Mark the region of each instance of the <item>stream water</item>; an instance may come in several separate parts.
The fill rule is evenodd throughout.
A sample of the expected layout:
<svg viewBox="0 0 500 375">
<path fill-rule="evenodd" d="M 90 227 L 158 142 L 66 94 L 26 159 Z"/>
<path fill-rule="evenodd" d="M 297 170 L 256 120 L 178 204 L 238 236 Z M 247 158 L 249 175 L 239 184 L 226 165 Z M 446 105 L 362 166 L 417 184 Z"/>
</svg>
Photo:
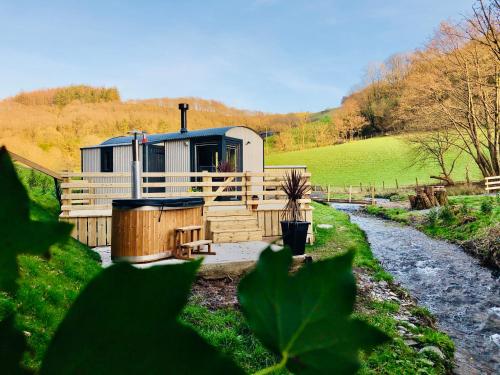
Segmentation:
<svg viewBox="0 0 500 375">
<path fill-rule="evenodd" d="M 355 205 L 333 204 L 335 208 L 345 211 L 350 215 L 351 221 L 359 226 L 366 234 L 373 253 L 381 262 L 384 268 L 424 306 L 428 308 L 437 318 L 439 327 L 453 339 L 457 349 L 456 359 L 459 373 L 500 373 L 500 279 L 498 275 L 480 265 L 478 261 L 464 252 L 456 245 L 430 238 L 416 229 L 374 217 L 363 215 Z"/>
</svg>

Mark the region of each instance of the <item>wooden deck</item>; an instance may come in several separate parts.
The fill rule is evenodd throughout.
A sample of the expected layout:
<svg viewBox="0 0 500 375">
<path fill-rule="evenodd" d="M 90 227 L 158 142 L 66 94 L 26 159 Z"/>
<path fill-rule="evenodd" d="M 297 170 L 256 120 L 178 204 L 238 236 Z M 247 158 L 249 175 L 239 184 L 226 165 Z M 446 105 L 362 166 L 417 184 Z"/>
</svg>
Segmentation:
<svg viewBox="0 0 500 375">
<path fill-rule="evenodd" d="M 143 193 L 143 198 L 184 197 L 203 197 L 205 201 L 203 213 L 203 223 L 205 227 L 206 238 L 219 242 L 233 242 L 257 240 L 281 236 L 280 214 L 286 202 L 286 195 L 281 188 L 285 169 L 256 172 L 210 173 L 206 172 L 186 173 L 142 173 L 142 189 L 150 187 L 162 188 L 165 192 Z M 73 237 L 90 246 L 107 246 L 111 244 L 111 203 L 113 199 L 127 198 L 131 197 L 131 187 L 129 182 L 115 182 L 117 176 L 126 181 L 130 179 L 130 173 L 72 173 L 62 173 L 62 202 L 60 220 L 74 224 Z M 300 200 L 301 208 L 305 220 L 312 222 L 312 214 L 311 199 L 308 193 L 304 199 Z M 147 182 L 149 177 L 164 178 L 165 182 Z M 311 225 L 308 235 L 308 241 L 312 242 L 314 238 Z M 310 186 L 310 173 L 303 173 L 308 185 Z M 231 220 L 237 215 L 239 220 Z"/>
</svg>

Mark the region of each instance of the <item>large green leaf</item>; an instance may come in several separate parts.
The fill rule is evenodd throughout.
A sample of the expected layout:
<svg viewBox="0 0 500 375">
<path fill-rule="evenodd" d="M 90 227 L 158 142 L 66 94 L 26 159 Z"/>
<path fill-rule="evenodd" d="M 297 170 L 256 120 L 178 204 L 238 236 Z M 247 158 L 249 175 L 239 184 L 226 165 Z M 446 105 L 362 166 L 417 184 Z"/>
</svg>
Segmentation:
<svg viewBox="0 0 500 375">
<path fill-rule="evenodd" d="M 258 338 L 272 351 L 281 357 L 281 362 L 274 369 L 285 366 L 294 373 L 313 374 L 330 373 L 347 374 L 356 372 L 359 366 L 358 353 L 360 349 L 367 351 L 389 339 L 385 334 L 363 322 L 351 317 L 353 311 L 356 293 L 355 279 L 352 273 L 353 252 L 338 257 L 305 265 L 294 275 L 288 274 L 292 258 L 288 249 L 277 252 L 267 248 L 261 255 L 255 269 L 241 280 L 238 291 L 239 300 L 248 323 Z"/>
<path fill-rule="evenodd" d="M 15 327 L 14 316 L 12 315 L 0 322 L 0 373 L 13 375 L 20 374 L 29 374 L 32 372 L 22 367 L 21 363 L 22 357 L 27 345 L 24 335 Z"/>
<path fill-rule="evenodd" d="M 45 357 L 41 374 L 68 373 L 91 374 L 150 374 L 169 373 L 176 374 L 217 373 L 224 374 L 241 373 L 240 369 L 230 360 L 219 353 L 191 329 L 178 322 L 177 317 L 187 301 L 191 285 L 200 262 L 196 261 L 176 265 L 160 266 L 140 270 L 126 264 L 118 264 L 104 270 L 84 289 L 63 320 L 50 345 Z"/>
<path fill-rule="evenodd" d="M 19 180 L 6 149 L 3 146 L 0 150 L 0 288 L 13 293 L 17 288 L 16 280 L 19 275 L 17 260 L 17 255 L 24 253 L 37 255 L 48 254 L 49 247 L 56 242 L 63 240 L 68 236 L 71 229 L 70 225 L 66 223 L 50 222 L 38 222 L 30 220 L 29 211 L 29 199 L 25 189 Z"/>
</svg>

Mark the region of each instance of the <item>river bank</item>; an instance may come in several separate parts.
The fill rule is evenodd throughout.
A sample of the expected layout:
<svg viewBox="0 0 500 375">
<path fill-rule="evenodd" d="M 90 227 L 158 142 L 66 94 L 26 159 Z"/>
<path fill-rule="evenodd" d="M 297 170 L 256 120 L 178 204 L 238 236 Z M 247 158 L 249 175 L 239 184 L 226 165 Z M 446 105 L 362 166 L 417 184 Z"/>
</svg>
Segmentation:
<svg viewBox="0 0 500 375">
<path fill-rule="evenodd" d="M 364 209 L 366 213 L 412 226 L 417 229 L 432 237 L 446 240 L 458 245 L 467 252 L 480 260 L 482 264 L 500 272 L 500 197 L 484 196 L 454 196 L 449 199 L 449 205 L 444 207 L 421 211 L 411 211 L 405 206 L 400 206 L 392 204 L 387 205 L 385 201 L 380 201 L 378 206 L 369 206 Z"/>
<path fill-rule="evenodd" d="M 429 237 L 417 229 L 364 214 L 352 206 L 337 207 L 347 211 L 353 223 L 357 224 L 366 234 L 374 255 L 381 261 L 385 269 L 423 305 L 429 309 L 437 318 L 438 326 L 451 336 L 457 346 L 457 372 L 469 374 L 480 373 L 497 373 L 500 369 L 498 359 L 500 355 L 500 282 L 497 276 L 490 270 L 481 266 L 479 261 L 463 252 L 457 245 Z"/>
<path fill-rule="evenodd" d="M 314 245 L 307 248 L 307 253 L 317 260 L 337 255 L 349 250 L 355 250 L 354 271 L 357 280 L 358 292 L 356 307 L 356 315 L 377 326 L 393 338 L 392 342 L 378 348 L 369 356 L 362 356 L 361 374 L 383 373 L 388 374 L 414 373 L 443 374 L 450 373 L 453 365 L 453 343 L 449 337 L 436 328 L 435 320 L 429 312 L 418 304 L 393 278 L 373 255 L 364 234 L 355 224 L 351 223 L 347 214 L 323 205 L 315 204 L 314 216 L 316 241 Z M 271 356 L 250 333 L 239 310 L 236 295 L 236 286 L 240 280 L 228 277 L 217 280 L 198 279 L 193 288 L 192 301 L 185 310 L 182 318 L 210 342 L 237 360 L 239 364 L 249 372 L 255 371 L 273 361 Z"/>
</svg>

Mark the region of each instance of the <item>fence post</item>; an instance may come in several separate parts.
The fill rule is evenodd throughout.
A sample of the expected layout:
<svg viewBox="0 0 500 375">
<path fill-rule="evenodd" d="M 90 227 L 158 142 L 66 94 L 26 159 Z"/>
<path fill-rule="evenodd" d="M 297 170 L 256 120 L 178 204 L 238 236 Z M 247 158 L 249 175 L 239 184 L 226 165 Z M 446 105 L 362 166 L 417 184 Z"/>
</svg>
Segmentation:
<svg viewBox="0 0 500 375">
<path fill-rule="evenodd" d="M 418 178 L 419 177 L 414 178 L 416 179 L 416 188 L 418 188 L 419 187 Z"/>
<path fill-rule="evenodd" d="M 330 202 L 330 190 L 331 192 L 330 188 L 330 184 L 328 184 L 327 189 L 327 201 Z"/>
<path fill-rule="evenodd" d="M 211 199 L 206 199 L 209 198 L 213 198 L 208 193 L 212 191 L 212 187 L 210 186 L 203 186 L 202 188 L 203 194 L 204 192 L 203 197 L 205 200 L 206 201 L 211 201 Z M 211 182 L 211 178 L 207 171 L 203 171 L 202 181 L 203 183 L 207 183 Z M 206 220 L 206 214 L 208 210 L 207 206 L 205 204 L 204 207 L 204 215 Z"/>
<path fill-rule="evenodd" d="M 360 192 L 364 191 L 362 189 L 362 184 L 360 181 Z"/>
<path fill-rule="evenodd" d="M 242 200 L 246 208 L 247 210 L 248 208 L 248 196 L 249 192 L 248 185 L 248 179 L 247 172 L 243 172 L 241 179 L 242 178 L 241 183 L 242 181 Z M 250 198 L 253 200 L 253 199 L 251 196 Z"/>
<path fill-rule="evenodd" d="M 376 187 L 372 186 L 371 193 L 372 202 L 371 202 L 373 206 L 375 203 L 375 188 Z"/>
<path fill-rule="evenodd" d="M 350 185 L 349 188 L 349 203 L 353 202 L 352 201 L 352 185 Z"/>
<path fill-rule="evenodd" d="M 384 180 L 382 186 L 383 184 L 382 189 L 384 192 L 385 190 L 385 182 Z"/>
<path fill-rule="evenodd" d="M 396 185 L 396 190 L 398 191 L 399 190 L 399 186 L 397 178 L 395 179 Z"/>
<path fill-rule="evenodd" d="M 69 216 L 68 211 L 64 210 L 62 210 L 63 206 L 67 206 L 71 205 L 71 200 L 67 199 L 63 199 L 64 195 L 71 193 L 71 189 L 65 187 L 61 187 L 61 216 Z M 63 177 L 63 182 L 61 183 L 66 184 L 71 182 L 71 179 L 68 177 Z"/>
</svg>

